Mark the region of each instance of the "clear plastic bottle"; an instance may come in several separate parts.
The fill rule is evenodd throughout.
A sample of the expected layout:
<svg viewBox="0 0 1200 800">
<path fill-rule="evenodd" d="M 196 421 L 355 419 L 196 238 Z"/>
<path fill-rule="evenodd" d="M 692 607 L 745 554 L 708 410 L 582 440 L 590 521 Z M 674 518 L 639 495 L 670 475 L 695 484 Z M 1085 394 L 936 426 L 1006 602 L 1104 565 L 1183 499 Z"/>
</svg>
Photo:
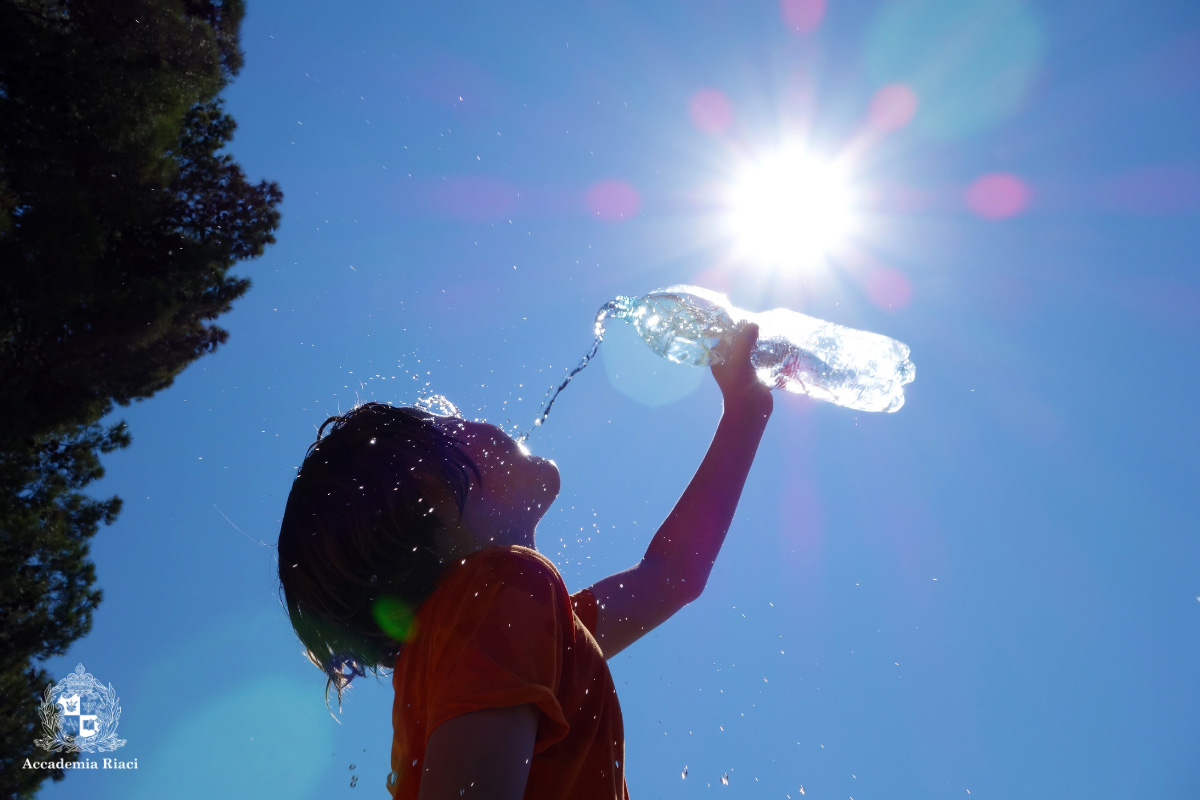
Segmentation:
<svg viewBox="0 0 1200 800">
<path fill-rule="evenodd" d="M 677 285 L 636 298 L 620 297 L 605 305 L 597 319 L 598 331 L 607 315 L 629 322 L 652 349 L 674 362 L 698 365 L 718 363 L 726 349 L 717 345 L 731 340 L 744 322 L 759 324 L 759 340 L 750 360 L 763 384 L 802 394 L 857 410 L 894 412 L 904 405 L 903 385 L 912 382 L 916 374 L 906 344 L 884 336 L 827 322 L 784 308 L 752 314 L 732 306 L 724 295 L 695 286 Z"/>
</svg>

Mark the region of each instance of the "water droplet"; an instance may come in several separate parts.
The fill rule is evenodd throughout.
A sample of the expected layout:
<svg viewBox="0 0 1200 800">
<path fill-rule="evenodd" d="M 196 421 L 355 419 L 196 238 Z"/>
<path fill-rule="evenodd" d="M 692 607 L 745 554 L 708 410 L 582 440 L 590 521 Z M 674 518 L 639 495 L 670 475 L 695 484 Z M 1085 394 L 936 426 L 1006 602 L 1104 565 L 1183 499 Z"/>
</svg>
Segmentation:
<svg viewBox="0 0 1200 800">
<path fill-rule="evenodd" d="M 728 786 L 729 784 L 729 777 L 727 773 L 722 776 L 721 780 L 722 784 Z"/>
<path fill-rule="evenodd" d="M 805 790 L 803 785 L 801 785 L 799 789 L 799 794 L 804 795 L 806 795 Z"/>
<path fill-rule="evenodd" d="M 389 790 L 393 790 L 398 780 L 399 774 L 395 771 L 390 771 L 387 777 L 387 787 Z"/>
<path fill-rule="evenodd" d="M 685 765 L 682 771 L 681 775 L 681 779 L 686 779 L 688 772 L 688 767 Z"/>
<path fill-rule="evenodd" d="M 352 771 L 356 768 L 356 765 L 354 764 L 350 764 L 349 766 L 349 770 Z"/>
<path fill-rule="evenodd" d="M 370 578 L 370 583 L 374 584 L 375 583 L 377 582 L 377 575 L 372 574 Z"/>
<path fill-rule="evenodd" d="M 413 759 L 412 762 L 412 766 L 416 766 L 418 762 L 418 760 L 417 759 Z"/>
</svg>

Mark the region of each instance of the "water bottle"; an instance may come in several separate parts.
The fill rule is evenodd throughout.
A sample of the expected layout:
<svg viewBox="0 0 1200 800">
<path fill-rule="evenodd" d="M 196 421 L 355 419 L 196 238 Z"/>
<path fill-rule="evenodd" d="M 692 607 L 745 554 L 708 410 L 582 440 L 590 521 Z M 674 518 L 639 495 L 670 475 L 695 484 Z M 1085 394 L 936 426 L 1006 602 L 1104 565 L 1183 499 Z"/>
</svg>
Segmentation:
<svg viewBox="0 0 1200 800">
<path fill-rule="evenodd" d="M 750 360 L 761 382 L 771 387 L 804 394 L 856 410 L 894 412 L 904 404 L 903 386 L 915 379 L 915 367 L 908 359 L 910 349 L 903 343 L 881 335 L 849 328 L 783 308 L 752 314 L 732 306 L 724 295 L 695 286 L 677 285 L 636 298 L 620 296 L 605 306 L 597 320 L 598 330 L 606 315 L 631 323 L 644 341 L 657 352 L 673 362 L 697 365 L 719 363 L 739 328 L 750 321 L 759 325 L 759 338 Z"/>
</svg>

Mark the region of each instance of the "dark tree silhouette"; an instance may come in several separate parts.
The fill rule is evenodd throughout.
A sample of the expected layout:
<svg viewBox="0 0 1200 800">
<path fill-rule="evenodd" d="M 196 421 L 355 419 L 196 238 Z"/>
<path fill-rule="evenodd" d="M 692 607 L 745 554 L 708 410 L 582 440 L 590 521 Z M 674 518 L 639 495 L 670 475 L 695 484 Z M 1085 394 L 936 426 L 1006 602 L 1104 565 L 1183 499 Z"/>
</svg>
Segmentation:
<svg viewBox="0 0 1200 800">
<path fill-rule="evenodd" d="M 227 273 L 237 262 L 261 255 L 279 222 L 280 189 L 272 182 L 251 183 L 224 149 L 236 125 L 222 110 L 219 94 L 242 65 L 238 36 L 244 9 L 243 0 L 0 0 L 0 796 L 32 797 L 49 772 L 23 769 L 24 762 L 50 756 L 32 744 L 39 734 L 38 702 L 51 678 L 38 664 L 87 633 L 101 596 L 88 555 L 89 539 L 120 512 L 119 498 L 96 500 L 81 490 L 103 474 L 99 455 L 129 444 L 125 426 L 100 424 L 113 407 L 149 397 L 169 385 L 188 364 L 222 344 L 228 334 L 213 323 L 250 284 Z"/>
</svg>

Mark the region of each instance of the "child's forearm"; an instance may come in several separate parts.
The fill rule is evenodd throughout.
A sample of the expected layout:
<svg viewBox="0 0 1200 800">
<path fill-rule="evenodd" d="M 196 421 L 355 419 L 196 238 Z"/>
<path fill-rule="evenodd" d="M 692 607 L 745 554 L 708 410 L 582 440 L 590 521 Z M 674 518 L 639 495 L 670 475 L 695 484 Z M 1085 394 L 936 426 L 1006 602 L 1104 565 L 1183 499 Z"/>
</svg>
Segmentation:
<svg viewBox="0 0 1200 800">
<path fill-rule="evenodd" d="M 770 408 L 731 407 L 727 404 L 707 452 L 695 475 L 650 543 L 645 558 L 661 568 L 672 591 L 682 605 L 694 600 L 702 591 L 727 533 L 769 416 Z"/>
<path fill-rule="evenodd" d="M 757 325 L 745 325 L 712 371 L 724 397 L 724 409 L 715 434 L 701 465 L 663 524 L 658 529 L 641 561 L 635 567 L 608 577 L 589 587 L 598 604 L 595 636 L 607 659 L 613 657 L 701 594 L 724 541 L 773 406 L 772 393 L 758 379 L 750 357 L 758 335 Z"/>
</svg>

